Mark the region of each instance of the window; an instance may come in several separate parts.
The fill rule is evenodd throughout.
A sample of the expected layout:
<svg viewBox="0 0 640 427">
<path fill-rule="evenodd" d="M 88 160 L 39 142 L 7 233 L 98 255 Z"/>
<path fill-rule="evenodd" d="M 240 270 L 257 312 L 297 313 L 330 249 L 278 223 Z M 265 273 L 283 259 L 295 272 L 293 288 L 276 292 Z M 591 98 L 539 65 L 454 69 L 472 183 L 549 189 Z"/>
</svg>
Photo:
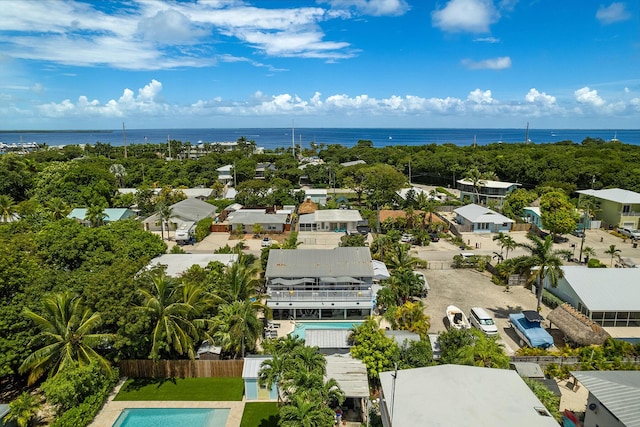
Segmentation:
<svg viewBox="0 0 640 427">
<path fill-rule="evenodd" d="M 631 212 L 631 206 L 629 205 L 623 205 L 622 212 L 623 214 L 627 214 Z"/>
</svg>

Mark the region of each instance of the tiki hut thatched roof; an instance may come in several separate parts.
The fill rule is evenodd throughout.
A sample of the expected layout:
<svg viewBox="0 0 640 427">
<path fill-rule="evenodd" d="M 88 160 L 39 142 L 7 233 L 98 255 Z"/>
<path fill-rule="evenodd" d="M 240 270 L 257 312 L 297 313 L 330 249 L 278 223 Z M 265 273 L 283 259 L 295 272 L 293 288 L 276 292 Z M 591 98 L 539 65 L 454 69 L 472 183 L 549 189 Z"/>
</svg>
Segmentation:
<svg viewBox="0 0 640 427">
<path fill-rule="evenodd" d="M 564 303 L 556 308 L 548 314 L 547 319 L 554 323 L 565 335 L 568 339 L 581 346 L 595 344 L 599 345 L 603 344 L 610 335 L 600 326 L 579 312 L 568 303 Z"/>
<path fill-rule="evenodd" d="M 318 205 L 310 199 L 306 199 L 298 208 L 298 214 L 300 215 L 313 213 L 318 210 Z"/>
</svg>

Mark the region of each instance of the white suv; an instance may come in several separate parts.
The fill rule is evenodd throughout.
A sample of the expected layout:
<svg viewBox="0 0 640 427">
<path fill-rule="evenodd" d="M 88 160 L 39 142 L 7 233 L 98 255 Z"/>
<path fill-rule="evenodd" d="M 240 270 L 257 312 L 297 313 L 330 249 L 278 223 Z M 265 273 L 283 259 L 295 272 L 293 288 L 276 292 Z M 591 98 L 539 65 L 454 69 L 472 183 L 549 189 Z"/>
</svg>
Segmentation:
<svg viewBox="0 0 640 427">
<path fill-rule="evenodd" d="M 618 228 L 618 232 L 629 238 L 636 240 L 636 239 L 640 239 L 640 230 L 636 229 L 624 228 Z"/>
<path fill-rule="evenodd" d="M 472 307 L 469 316 L 469 318 L 471 325 L 483 332 L 485 334 L 490 336 L 494 336 L 498 334 L 498 330 L 497 326 L 494 321 L 491 317 L 483 308 L 479 307 Z"/>
</svg>

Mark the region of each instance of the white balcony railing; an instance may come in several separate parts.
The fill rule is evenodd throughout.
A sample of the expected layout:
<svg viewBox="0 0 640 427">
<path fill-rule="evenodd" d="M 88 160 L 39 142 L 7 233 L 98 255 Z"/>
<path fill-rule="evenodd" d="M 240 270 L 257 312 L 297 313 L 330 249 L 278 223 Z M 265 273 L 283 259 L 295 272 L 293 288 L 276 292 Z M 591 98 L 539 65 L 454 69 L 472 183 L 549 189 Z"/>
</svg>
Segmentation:
<svg viewBox="0 0 640 427">
<path fill-rule="evenodd" d="M 356 302 L 372 301 L 373 294 L 371 290 L 297 290 L 293 291 L 281 290 L 268 290 L 267 295 L 269 296 L 268 301 L 277 302 L 292 302 L 303 301 L 326 302 L 339 302 L 343 301 Z"/>
</svg>

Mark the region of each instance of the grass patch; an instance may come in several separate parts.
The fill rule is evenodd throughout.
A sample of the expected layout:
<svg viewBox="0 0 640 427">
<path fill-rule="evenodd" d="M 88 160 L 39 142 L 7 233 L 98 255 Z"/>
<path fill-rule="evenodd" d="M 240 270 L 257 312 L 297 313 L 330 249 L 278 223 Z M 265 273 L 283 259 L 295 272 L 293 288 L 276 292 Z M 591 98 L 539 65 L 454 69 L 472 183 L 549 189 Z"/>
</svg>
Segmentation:
<svg viewBox="0 0 640 427">
<path fill-rule="evenodd" d="M 114 400 L 119 401 L 129 401 L 133 400 L 146 401 L 242 401 L 244 385 L 242 378 L 140 378 L 127 380 Z"/>
<path fill-rule="evenodd" d="M 278 405 L 274 402 L 247 402 L 245 405 L 240 427 L 277 427 L 279 418 L 278 415 Z"/>
</svg>

